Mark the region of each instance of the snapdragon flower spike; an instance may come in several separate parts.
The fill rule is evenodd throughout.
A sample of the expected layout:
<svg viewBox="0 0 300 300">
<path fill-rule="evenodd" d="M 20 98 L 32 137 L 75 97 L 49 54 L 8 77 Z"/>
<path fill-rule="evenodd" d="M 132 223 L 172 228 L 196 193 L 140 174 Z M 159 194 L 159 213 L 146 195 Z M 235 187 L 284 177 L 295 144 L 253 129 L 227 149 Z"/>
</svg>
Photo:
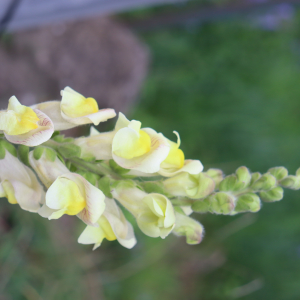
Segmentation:
<svg viewBox="0 0 300 300">
<path fill-rule="evenodd" d="M 78 174 L 74 173 L 68 173 L 58 177 L 50 187 L 46 193 L 46 200 L 44 206 L 39 211 L 40 215 L 49 219 L 59 219 L 63 214 L 72 215 L 77 215 L 85 224 L 93 226 L 99 226 L 96 223 L 102 214 L 105 208 L 105 203 L 104 201 L 105 197 L 101 190 L 100 190 L 88 182 L 85 178 Z"/>
<path fill-rule="evenodd" d="M 19 204 L 22 209 L 28 211 L 33 212 L 37 212 L 40 207 L 40 203 L 44 202 L 44 192 L 42 187 L 39 183 L 35 175 L 31 169 L 19 161 L 17 157 L 16 157 L 6 150 L 5 151 L 5 157 L 0 160 L 0 197 L 6 197 L 9 203 L 14 204 Z"/>
<path fill-rule="evenodd" d="M 169 199 L 163 195 L 156 193 L 147 194 L 138 188 L 124 182 L 120 184 L 112 190 L 112 196 L 116 199 L 128 210 L 135 216 L 138 225 L 143 233 L 151 237 L 157 237 L 166 238 L 173 229 L 175 225 L 175 216 L 173 207 Z"/>
<path fill-rule="evenodd" d="M 104 238 L 110 241 L 117 240 L 123 246 L 130 249 L 136 244 L 136 239 L 134 235 L 133 227 L 126 219 L 122 211 L 113 199 L 106 198 L 105 201 L 106 206 L 104 212 L 101 216 L 97 222 L 100 227 L 87 226 L 80 236 L 78 242 L 82 244 L 94 244 L 93 251 L 100 246 Z"/>
<path fill-rule="evenodd" d="M 20 104 L 20 103 L 14 95 L 9 100 L 8 107 L 6 111 L 0 111 L 0 130 L 4 132 L 6 139 L 12 143 L 18 144 L 22 144 L 28 146 L 36 146 L 41 144 L 45 142 L 50 139 L 54 131 L 54 127 L 52 122 L 50 118 L 45 114 L 39 110 L 30 108 Z"/>
<path fill-rule="evenodd" d="M 141 129 L 141 122 L 134 120 L 130 121 L 121 113 L 120 113 L 115 129 L 116 133 L 112 142 L 112 156 L 116 163 L 125 169 L 129 169 L 147 173 L 154 173 L 158 171 L 162 162 L 167 158 L 170 150 L 170 146 L 166 138 L 162 134 L 157 132 L 150 128 L 145 128 Z"/>
<path fill-rule="evenodd" d="M 36 108 L 42 111 L 48 115 L 53 121 L 55 130 L 59 131 L 69 129 L 81 125 L 93 123 L 94 125 L 98 125 L 98 124 L 116 116 L 114 109 L 103 109 L 99 110 L 97 102 L 94 98 L 86 98 L 82 95 L 69 87 L 65 87 L 65 89 L 61 91 L 62 99 L 61 101 L 49 101 L 45 102 L 32 106 L 32 108 Z"/>
</svg>

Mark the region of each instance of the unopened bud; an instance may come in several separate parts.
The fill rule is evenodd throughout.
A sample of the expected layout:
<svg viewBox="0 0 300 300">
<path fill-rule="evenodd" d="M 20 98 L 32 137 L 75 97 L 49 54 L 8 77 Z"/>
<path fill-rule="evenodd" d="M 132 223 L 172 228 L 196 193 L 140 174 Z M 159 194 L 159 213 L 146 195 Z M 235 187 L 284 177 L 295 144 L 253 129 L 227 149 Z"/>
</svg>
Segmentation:
<svg viewBox="0 0 300 300">
<path fill-rule="evenodd" d="M 219 186 L 219 190 L 222 191 L 239 191 L 244 189 L 249 185 L 251 178 L 251 176 L 249 170 L 245 167 L 241 167 L 236 170 L 236 175 L 230 175 L 220 182 Z"/>
<path fill-rule="evenodd" d="M 282 167 L 275 167 L 268 170 L 268 172 L 272 175 L 278 180 L 281 180 L 288 176 L 288 170 L 286 168 Z"/>
<path fill-rule="evenodd" d="M 210 204 L 211 213 L 212 212 L 218 214 L 222 214 L 227 215 L 231 213 L 234 210 L 235 206 L 235 197 L 223 192 L 219 192 L 209 197 L 208 197 Z"/>
<path fill-rule="evenodd" d="M 201 173 L 194 175 L 190 174 L 186 172 L 183 172 L 162 182 L 167 192 L 175 196 L 184 196 L 188 197 L 192 199 L 197 199 L 204 198 L 213 192 L 215 187 L 215 183 L 213 179 L 205 174 Z"/>
<path fill-rule="evenodd" d="M 283 189 L 280 187 L 276 187 L 268 191 L 263 191 L 259 193 L 261 199 L 265 202 L 273 202 L 281 200 L 283 197 Z"/>
<path fill-rule="evenodd" d="M 256 173 L 252 173 L 251 176 L 250 186 L 252 186 L 253 183 L 257 181 L 257 180 L 261 178 L 262 175 L 258 172 L 254 172 Z"/>
<path fill-rule="evenodd" d="M 237 202 L 235 207 L 235 211 L 238 212 L 247 212 L 247 211 L 251 212 L 255 212 L 259 211 L 261 206 L 260 203 L 260 199 L 256 194 L 252 193 L 248 193 L 238 197 Z"/>
<path fill-rule="evenodd" d="M 295 176 L 291 175 L 289 176 L 288 176 L 282 180 L 281 179 L 280 183 L 279 183 L 282 187 L 291 189 L 296 190 L 300 189 L 300 178 L 299 176 Z"/>
<path fill-rule="evenodd" d="M 241 166 L 243 167 L 239 167 L 236 171 L 236 175 L 239 183 L 243 183 L 243 188 L 244 188 L 249 185 L 251 179 L 251 175 L 247 167 Z"/>
<path fill-rule="evenodd" d="M 175 227 L 173 231 L 174 234 L 180 236 L 186 236 L 186 242 L 191 245 L 198 244 L 202 241 L 203 233 L 203 227 L 200 223 L 193 219 L 185 215 L 175 211 L 175 217 L 176 219 L 175 223 Z"/>
<path fill-rule="evenodd" d="M 269 173 L 265 173 L 267 174 L 262 175 L 258 180 L 251 185 L 251 188 L 256 191 L 263 190 L 267 191 L 276 186 L 276 178 L 272 175 Z"/>
<path fill-rule="evenodd" d="M 223 179 L 224 178 L 222 170 L 218 169 L 210 168 L 212 169 L 209 169 L 204 173 L 213 179 L 217 187 L 219 184 Z"/>
</svg>

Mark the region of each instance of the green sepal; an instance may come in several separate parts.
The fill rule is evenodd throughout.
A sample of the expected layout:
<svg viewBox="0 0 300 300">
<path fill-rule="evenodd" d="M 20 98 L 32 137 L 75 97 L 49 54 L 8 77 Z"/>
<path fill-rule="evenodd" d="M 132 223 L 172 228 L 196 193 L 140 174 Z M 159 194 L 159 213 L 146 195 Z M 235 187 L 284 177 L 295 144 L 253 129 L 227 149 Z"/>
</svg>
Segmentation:
<svg viewBox="0 0 300 300">
<path fill-rule="evenodd" d="M 51 137 L 51 139 L 55 139 L 53 138 L 57 136 L 60 135 L 60 131 L 54 131 Z"/>
<path fill-rule="evenodd" d="M 111 187 L 112 179 L 106 176 L 105 176 L 98 180 L 98 188 L 102 191 L 105 196 L 109 198 L 113 198 L 112 194 L 111 193 Z"/>
<path fill-rule="evenodd" d="M 247 193 L 238 197 L 235 208 L 235 212 L 255 212 L 259 211 L 261 206 L 260 199 L 256 194 L 252 193 Z"/>
<path fill-rule="evenodd" d="M 90 183 L 95 186 L 96 186 L 98 179 L 99 181 L 100 176 L 96 174 L 90 172 L 79 170 L 77 170 L 76 173 L 77 173 L 83 177 Z"/>
<path fill-rule="evenodd" d="M 120 175 L 124 175 L 128 173 L 130 170 L 131 169 L 127 169 L 123 168 L 116 163 L 113 159 L 110 159 L 109 161 L 109 165 L 114 172 Z"/>
<path fill-rule="evenodd" d="M 4 147 L 0 141 L 0 158 L 1 160 L 5 158 L 5 156 L 6 152 Z"/>
<path fill-rule="evenodd" d="M 263 175 L 256 181 L 250 186 L 252 190 L 257 191 L 258 191 L 262 190 L 267 191 L 271 189 L 276 186 L 277 182 L 276 178 L 272 175 L 270 173 L 266 173 Z"/>
<path fill-rule="evenodd" d="M 192 210 L 195 212 L 202 213 L 206 213 L 210 211 L 210 203 L 208 198 L 204 198 L 206 199 L 195 201 L 191 206 Z"/>
<path fill-rule="evenodd" d="M 56 155 L 56 151 L 51 148 L 46 147 L 45 150 L 45 155 L 46 159 L 52 161 L 50 162 L 54 162 L 56 158 L 57 154 Z"/>
<path fill-rule="evenodd" d="M 291 189 L 296 190 L 300 189 L 300 178 L 299 176 L 295 176 L 291 175 L 289 176 L 288 176 L 279 182 L 279 183 L 282 187 Z"/>
<path fill-rule="evenodd" d="M 1 145 L 3 146 L 5 152 L 5 149 L 11 154 L 16 157 L 17 157 L 17 151 L 15 147 L 16 146 L 14 146 L 10 143 L 5 140 L 1 139 L 3 140 L 0 140 Z M 4 154 L 4 156 L 3 159 L 5 156 Z"/>
<path fill-rule="evenodd" d="M 272 175 L 278 180 L 281 180 L 288 176 L 288 170 L 286 168 L 282 167 L 275 167 L 268 170 L 268 172 Z"/>
<path fill-rule="evenodd" d="M 146 193 L 154 193 L 165 194 L 163 183 L 160 181 L 147 181 L 145 182 L 141 182 L 139 183 L 140 185 Z"/>
<path fill-rule="evenodd" d="M 268 191 L 263 191 L 259 193 L 261 199 L 265 202 L 273 202 L 281 200 L 283 197 L 283 189 L 280 187 L 276 187 Z"/>
<path fill-rule="evenodd" d="M 45 148 L 46 147 L 38 146 L 36 147 L 35 147 L 33 152 L 33 156 L 35 160 L 39 160 L 42 156 Z"/>
<path fill-rule="evenodd" d="M 30 166 L 29 159 L 29 147 L 24 145 L 19 145 L 18 148 L 17 153 L 18 151 L 18 157 L 21 162 L 28 166 Z"/>
<path fill-rule="evenodd" d="M 59 146 L 58 150 L 61 155 L 65 158 L 80 157 L 81 153 L 81 148 L 78 146 L 74 144 L 64 144 L 60 146 Z"/>
<path fill-rule="evenodd" d="M 174 206 L 174 210 L 179 213 L 186 216 L 186 215 L 183 210 L 180 206 Z"/>
</svg>

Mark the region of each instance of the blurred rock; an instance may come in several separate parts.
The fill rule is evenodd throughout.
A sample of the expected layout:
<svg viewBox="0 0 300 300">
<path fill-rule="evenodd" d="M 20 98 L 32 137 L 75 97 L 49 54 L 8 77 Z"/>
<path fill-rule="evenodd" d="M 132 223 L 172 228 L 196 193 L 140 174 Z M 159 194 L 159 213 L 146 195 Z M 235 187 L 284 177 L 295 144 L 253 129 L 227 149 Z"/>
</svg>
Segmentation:
<svg viewBox="0 0 300 300">
<path fill-rule="evenodd" d="M 126 112 L 134 103 L 146 74 L 148 61 L 148 50 L 129 29 L 110 17 L 100 17 L 92 19 L 60 24 L 14 33 L 11 40 L 2 43 L 0 47 L 0 109 L 6 108 L 8 98 L 12 95 L 16 95 L 23 104 L 28 105 L 47 100 L 60 99 L 59 91 L 68 85 L 77 91 L 88 97 L 94 97 L 98 102 L 100 108 L 109 107 L 114 108 L 118 111 Z"/>
</svg>

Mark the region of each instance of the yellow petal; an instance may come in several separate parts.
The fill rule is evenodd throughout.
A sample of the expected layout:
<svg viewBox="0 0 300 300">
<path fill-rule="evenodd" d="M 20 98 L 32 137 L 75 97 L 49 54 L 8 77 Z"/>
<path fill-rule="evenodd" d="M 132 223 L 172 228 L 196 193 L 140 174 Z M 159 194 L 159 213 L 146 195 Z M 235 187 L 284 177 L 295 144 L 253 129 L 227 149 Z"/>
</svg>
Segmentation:
<svg viewBox="0 0 300 300">
<path fill-rule="evenodd" d="M 6 134 L 11 135 L 17 135 L 26 133 L 38 127 L 38 123 L 39 119 L 35 112 L 30 108 L 20 104 L 16 97 L 12 96 L 9 100 L 8 110 L 1 112 L 0 117 L 0 130 L 4 130 Z"/>
<path fill-rule="evenodd" d="M 151 150 L 151 139 L 149 135 L 145 132 L 143 130 L 139 130 L 138 133 L 132 128 L 123 128 L 117 132 L 113 141 L 113 153 L 118 156 L 126 159 L 130 159 L 141 156 L 147 153 Z"/>
<path fill-rule="evenodd" d="M 5 180 L 2 182 L 2 186 L 4 191 L 6 195 L 5 197 L 7 198 L 9 203 L 12 204 L 16 204 L 18 203 L 15 197 L 15 193 L 14 189 L 12 185 L 9 181 Z"/>
<path fill-rule="evenodd" d="M 68 87 L 67 87 L 62 91 L 62 95 L 61 108 L 64 114 L 65 114 L 69 117 L 74 118 L 80 117 L 96 113 L 99 111 L 98 105 L 95 99 L 93 98 L 87 98 Z"/>
<path fill-rule="evenodd" d="M 110 224 L 106 218 L 107 217 L 101 216 L 98 222 L 105 235 L 105 238 L 110 241 L 116 240 L 116 237 Z"/>
<path fill-rule="evenodd" d="M 179 146 L 175 143 L 170 141 L 170 150 L 169 154 L 165 160 L 164 163 L 170 164 L 171 165 L 177 168 L 182 168 L 184 165 L 184 158 L 185 160 L 184 154 L 182 150 L 177 147 Z"/>
<path fill-rule="evenodd" d="M 64 208 L 67 210 L 63 213 L 70 215 L 76 215 L 84 209 L 86 205 L 86 201 L 81 192 L 77 184 L 71 180 L 63 177 L 59 177 L 49 188 L 46 196 L 46 203 L 50 208 L 55 209 L 59 209 Z"/>
</svg>

